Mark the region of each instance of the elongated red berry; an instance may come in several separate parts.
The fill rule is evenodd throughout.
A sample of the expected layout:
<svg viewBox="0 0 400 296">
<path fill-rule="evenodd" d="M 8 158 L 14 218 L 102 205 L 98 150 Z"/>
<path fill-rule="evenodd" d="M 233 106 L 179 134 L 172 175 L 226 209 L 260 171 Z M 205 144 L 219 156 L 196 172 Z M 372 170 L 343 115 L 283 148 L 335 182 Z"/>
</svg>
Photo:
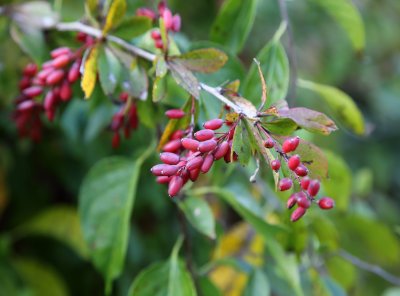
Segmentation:
<svg viewBox="0 0 400 296">
<path fill-rule="evenodd" d="M 303 179 L 302 177 L 301 184 L 301 188 L 305 190 L 307 190 L 309 186 L 311 179 L 308 177 L 304 177 Z"/>
<path fill-rule="evenodd" d="M 19 83 L 19 87 L 20 91 L 21 91 L 31 86 L 31 79 L 28 77 L 24 76 L 20 81 Z"/>
<path fill-rule="evenodd" d="M 302 164 L 300 164 L 294 171 L 296 175 L 302 177 L 307 176 L 308 172 L 308 171 L 307 167 Z"/>
<path fill-rule="evenodd" d="M 19 111 L 23 111 L 25 112 L 34 108 L 35 104 L 36 103 L 32 100 L 28 100 L 24 101 L 19 104 L 18 104 L 17 108 Z"/>
<path fill-rule="evenodd" d="M 59 56 L 52 61 L 52 66 L 55 68 L 63 68 L 70 62 L 71 56 L 68 54 L 64 54 Z"/>
<path fill-rule="evenodd" d="M 174 153 L 166 152 L 162 152 L 164 153 L 160 153 L 160 158 L 163 163 L 171 165 L 175 165 L 179 163 L 180 159 L 179 155 L 178 155 Z"/>
<path fill-rule="evenodd" d="M 183 185 L 183 181 L 182 177 L 178 176 L 173 176 L 170 182 L 169 181 L 168 193 L 170 197 L 173 197 L 177 195 L 181 189 Z"/>
<path fill-rule="evenodd" d="M 320 184 L 318 180 L 311 180 L 307 190 L 310 196 L 314 197 L 315 196 L 318 194 L 320 188 Z"/>
<path fill-rule="evenodd" d="M 287 208 L 290 209 L 297 203 L 297 198 L 296 194 L 292 194 L 287 201 Z"/>
<path fill-rule="evenodd" d="M 163 49 L 164 47 L 163 43 L 161 39 L 157 39 L 156 41 L 155 39 L 155 47 L 159 49 Z"/>
<path fill-rule="evenodd" d="M 180 139 L 183 137 L 184 133 L 184 131 L 182 130 L 176 130 L 170 137 L 171 140 Z"/>
<path fill-rule="evenodd" d="M 49 85 L 54 85 L 59 83 L 64 78 L 65 72 L 62 70 L 55 70 L 48 75 L 46 79 L 46 84 Z"/>
<path fill-rule="evenodd" d="M 292 187 L 293 183 L 291 179 L 289 178 L 284 178 L 279 181 L 278 186 L 280 191 L 284 191 L 288 190 Z"/>
<path fill-rule="evenodd" d="M 174 152 L 178 151 L 181 147 L 182 146 L 181 141 L 180 139 L 176 139 L 168 142 L 163 146 L 163 151 L 168 152 Z"/>
<path fill-rule="evenodd" d="M 152 173 L 157 176 L 171 176 L 177 173 L 179 169 L 179 166 L 175 165 L 161 164 L 159 164 L 152 167 L 151 170 Z"/>
<path fill-rule="evenodd" d="M 46 80 L 49 75 L 49 74 L 53 72 L 53 69 L 52 68 L 42 69 L 37 75 L 37 78 L 42 81 L 46 81 Z"/>
<path fill-rule="evenodd" d="M 188 161 L 186 165 L 186 168 L 189 170 L 197 169 L 201 167 L 203 162 L 203 158 L 201 156 L 197 156 Z"/>
<path fill-rule="evenodd" d="M 318 201 L 318 205 L 321 209 L 325 210 L 332 209 L 335 205 L 335 204 L 334 200 L 329 197 L 324 197 L 319 200 Z"/>
<path fill-rule="evenodd" d="M 268 137 L 264 142 L 264 147 L 268 149 L 270 149 L 274 147 L 275 142 L 272 138 Z"/>
<path fill-rule="evenodd" d="M 23 90 L 22 93 L 26 96 L 30 98 L 36 97 L 37 96 L 41 94 L 43 90 L 42 87 L 38 86 L 32 86 Z"/>
<path fill-rule="evenodd" d="M 203 142 L 200 142 L 199 147 L 198 145 L 198 150 L 203 153 L 209 152 L 215 149 L 217 145 L 217 141 L 213 139 L 209 140 Z"/>
<path fill-rule="evenodd" d="M 216 118 L 218 119 L 213 119 L 208 121 L 203 124 L 203 127 L 207 129 L 216 130 L 222 127 L 224 121 L 222 119 Z"/>
<path fill-rule="evenodd" d="M 299 144 L 300 139 L 298 138 L 300 137 L 293 137 L 288 139 L 287 139 L 283 142 L 282 146 L 282 150 L 284 153 L 288 153 L 294 151 L 295 151 Z"/>
<path fill-rule="evenodd" d="M 276 160 L 271 161 L 271 167 L 274 171 L 278 171 L 280 169 L 281 165 L 280 161 L 278 159 L 274 159 Z"/>
<path fill-rule="evenodd" d="M 61 85 L 60 89 L 60 93 L 59 95 L 62 101 L 67 101 L 71 99 L 72 95 L 72 90 L 69 82 L 67 81 L 69 80 L 64 80 Z"/>
<path fill-rule="evenodd" d="M 183 138 L 181 141 L 183 147 L 186 149 L 193 151 L 197 151 L 199 146 L 199 142 L 196 140 L 189 138 Z"/>
<path fill-rule="evenodd" d="M 300 156 L 296 154 L 296 155 L 291 156 L 288 160 L 288 165 L 289 169 L 293 171 L 294 170 L 299 166 L 300 162 Z"/>
<path fill-rule="evenodd" d="M 207 173 L 211 168 L 214 162 L 214 156 L 212 154 L 208 154 L 204 159 L 204 160 L 201 167 L 201 172 L 203 173 Z"/>
<path fill-rule="evenodd" d="M 38 69 L 36 64 L 31 63 L 26 65 L 23 71 L 23 73 L 25 76 L 32 77 L 37 73 L 37 69 Z"/>
<path fill-rule="evenodd" d="M 165 28 L 168 30 L 170 30 L 172 27 L 172 15 L 171 11 L 167 8 L 165 8 L 162 14 L 162 17 L 164 21 Z"/>
<path fill-rule="evenodd" d="M 161 34 L 159 30 L 153 30 L 151 33 L 151 35 L 152 39 L 157 40 L 161 39 Z"/>
<path fill-rule="evenodd" d="M 299 208 L 295 209 L 291 216 L 291 222 L 294 222 L 298 220 L 306 213 L 307 209 L 302 207 L 297 207 Z"/>
<path fill-rule="evenodd" d="M 167 110 L 165 113 L 166 116 L 171 119 L 179 119 L 185 116 L 185 112 L 183 110 L 179 109 L 169 109 L 171 110 Z"/>
<path fill-rule="evenodd" d="M 229 150 L 229 144 L 226 140 L 219 145 L 214 153 L 214 157 L 217 161 L 218 160 L 225 156 Z"/>
<path fill-rule="evenodd" d="M 62 55 L 69 54 L 71 54 L 71 52 L 70 48 L 66 47 L 62 47 L 55 49 L 52 51 L 51 52 L 51 57 L 54 59 Z"/>
<path fill-rule="evenodd" d="M 308 208 L 311 206 L 311 202 L 310 201 L 307 197 L 307 195 L 303 192 L 298 192 L 297 194 L 296 192 L 297 203 L 299 206 L 307 209 Z"/>
<path fill-rule="evenodd" d="M 209 140 L 213 138 L 215 133 L 214 132 L 213 130 L 208 129 L 204 129 L 195 133 L 194 136 L 198 141 L 204 141 Z"/>
<path fill-rule="evenodd" d="M 45 110 L 54 110 L 57 102 L 57 98 L 53 91 L 49 91 L 46 95 L 44 99 L 44 106 Z"/>
<path fill-rule="evenodd" d="M 192 182 L 195 182 L 197 179 L 200 173 L 200 168 L 196 168 L 198 169 L 193 169 L 189 171 L 189 177 Z"/>
<path fill-rule="evenodd" d="M 80 65 L 80 61 L 77 61 L 73 63 L 68 73 L 68 80 L 71 84 L 72 83 L 79 79 L 80 75 L 80 70 L 79 72 Z"/>
<path fill-rule="evenodd" d="M 115 133 L 114 134 L 112 140 L 112 147 L 115 149 L 119 147 L 120 143 L 120 136 L 118 132 L 117 132 Z"/>
<path fill-rule="evenodd" d="M 169 183 L 172 178 L 173 177 L 167 176 L 158 176 L 156 179 L 157 183 L 161 184 L 165 184 Z"/>
</svg>

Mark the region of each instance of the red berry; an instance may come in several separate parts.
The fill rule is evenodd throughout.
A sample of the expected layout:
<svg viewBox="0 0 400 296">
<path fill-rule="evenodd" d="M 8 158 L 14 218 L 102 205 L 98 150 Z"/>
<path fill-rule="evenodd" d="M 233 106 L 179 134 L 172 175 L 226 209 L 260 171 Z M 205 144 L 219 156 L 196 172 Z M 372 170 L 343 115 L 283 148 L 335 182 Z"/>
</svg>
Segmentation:
<svg viewBox="0 0 400 296">
<path fill-rule="evenodd" d="M 120 136 L 118 132 L 117 132 L 115 133 L 114 134 L 112 140 L 112 147 L 115 149 L 119 147 L 120 143 Z"/>
<path fill-rule="evenodd" d="M 26 96 L 30 98 L 36 97 L 37 96 L 41 94 L 43 90 L 42 87 L 38 86 L 32 86 L 23 90 L 22 93 Z"/>
<path fill-rule="evenodd" d="M 68 54 L 64 54 L 59 56 L 52 61 L 52 66 L 55 68 L 64 68 L 70 61 L 71 56 Z"/>
<path fill-rule="evenodd" d="M 60 92 L 60 94 L 59 95 L 62 101 L 67 101 L 71 99 L 72 94 L 72 90 L 69 82 L 67 81 L 69 80 L 64 80 L 61 85 Z"/>
<path fill-rule="evenodd" d="M 280 191 L 284 191 L 288 190 L 292 187 L 293 183 L 291 179 L 287 178 L 284 178 L 279 181 L 278 186 Z"/>
<path fill-rule="evenodd" d="M 305 190 L 307 190 L 309 186 L 311 179 L 308 177 L 304 177 L 303 179 L 302 177 L 301 184 L 301 188 Z"/>
<path fill-rule="evenodd" d="M 119 96 L 119 98 L 122 102 L 126 102 L 127 101 L 129 97 L 129 93 L 125 92 L 121 92 Z"/>
<path fill-rule="evenodd" d="M 54 59 L 62 55 L 69 54 L 71 54 L 71 52 L 70 48 L 66 47 L 62 47 L 55 49 L 52 51 L 51 52 L 51 57 Z"/>
<path fill-rule="evenodd" d="M 37 69 L 38 69 L 36 64 L 31 63 L 26 65 L 23 71 L 23 74 L 26 76 L 33 77 L 37 73 Z"/>
<path fill-rule="evenodd" d="M 294 222 L 300 219 L 306 212 L 306 208 L 300 207 L 299 207 L 292 213 L 291 217 L 291 221 Z"/>
<path fill-rule="evenodd" d="M 81 61 L 79 60 L 72 64 L 72 65 L 68 73 L 68 80 L 71 84 L 72 83 L 79 79 L 80 73 L 80 65 Z"/>
<path fill-rule="evenodd" d="M 297 203 L 300 207 L 308 209 L 311 205 L 311 203 L 310 201 L 307 197 L 307 195 L 303 192 L 298 192 L 297 194 L 296 192 Z"/>
<path fill-rule="evenodd" d="M 203 162 L 203 158 L 201 156 L 197 156 L 187 162 L 186 167 L 188 170 L 192 170 L 197 169 L 201 167 Z"/>
<path fill-rule="evenodd" d="M 164 184 L 169 183 L 172 178 L 173 177 L 167 176 L 158 176 L 156 179 L 157 183 L 162 184 Z"/>
<path fill-rule="evenodd" d="M 163 146 L 163 151 L 168 152 L 175 152 L 181 148 L 182 144 L 180 139 L 176 139 L 168 142 Z"/>
<path fill-rule="evenodd" d="M 226 155 L 229 150 L 229 143 L 225 141 L 219 145 L 214 153 L 214 157 L 217 161 L 218 160 Z"/>
<path fill-rule="evenodd" d="M 335 204 L 334 200 L 328 197 L 324 197 L 319 200 L 318 201 L 318 205 L 321 209 L 325 210 L 332 209 L 335 205 Z"/>
<path fill-rule="evenodd" d="M 179 119 L 185 116 L 185 112 L 183 110 L 179 109 L 171 109 L 167 111 L 166 110 L 165 114 L 168 118 L 173 119 Z"/>
<path fill-rule="evenodd" d="M 194 136 L 197 140 L 202 141 L 204 141 L 212 139 L 214 136 L 214 131 L 209 129 L 204 129 L 195 133 Z"/>
<path fill-rule="evenodd" d="M 302 164 L 301 164 L 293 171 L 297 174 L 295 175 L 302 177 L 307 176 L 308 172 L 308 171 L 307 167 Z"/>
<path fill-rule="evenodd" d="M 186 149 L 193 151 L 197 151 L 199 146 L 199 142 L 196 140 L 189 138 L 183 138 L 181 141 L 183 147 Z"/>
<path fill-rule="evenodd" d="M 223 121 L 224 120 L 216 118 L 218 119 L 213 119 L 208 121 L 203 124 L 203 127 L 207 129 L 216 130 L 220 128 L 223 124 Z"/>
<path fill-rule="evenodd" d="M 292 194 L 287 201 L 287 208 L 290 209 L 297 203 L 297 198 L 296 194 Z"/>
<path fill-rule="evenodd" d="M 207 173 L 211 168 L 213 164 L 214 160 L 214 156 L 212 154 L 208 154 L 204 159 L 204 160 L 201 167 L 201 172 L 203 173 Z"/>
<path fill-rule="evenodd" d="M 281 165 L 280 161 L 278 159 L 274 159 L 276 160 L 271 161 L 271 167 L 274 171 L 278 171 L 280 169 Z"/>
<path fill-rule="evenodd" d="M 76 40 L 80 42 L 85 42 L 87 37 L 89 36 L 87 34 L 82 32 L 78 32 L 76 36 Z"/>
<path fill-rule="evenodd" d="M 163 49 L 164 47 L 163 43 L 161 39 L 157 39 L 159 40 L 155 40 L 155 47 L 159 49 Z"/>
<path fill-rule="evenodd" d="M 175 165 L 179 163 L 180 159 L 179 155 L 178 155 L 174 153 L 166 152 L 162 152 L 164 153 L 160 153 L 160 158 L 163 163 L 171 165 Z"/>
<path fill-rule="evenodd" d="M 46 113 L 45 111 L 47 117 L 50 122 L 54 120 L 55 114 L 55 109 L 48 109 L 47 111 L 46 109 Z"/>
<path fill-rule="evenodd" d="M 170 197 L 173 197 L 177 195 L 181 189 L 183 185 L 183 181 L 182 177 L 178 176 L 173 176 L 170 182 L 169 181 L 168 193 Z"/>
<path fill-rule="evenodd" d="M 184 131 L 182 130 L 176 130 L 170 137 L 171 140 L 180 139 L 183 137 L 184 133 Z"/>
<path fill-rule="evenodd" d="M 56 106 L 57 101 L 57 97 L 55 93 L 53 91 L 49 91 L 46 95 L 44 101 L 44 106 L 45 110 L 54 110 Z"/>
<path fill-rule="evenodd" d="M 152 173 L 157 176 L 171 176 L 177 173 L 180 167 L 176 165 L 160 164 L 159 164 L 152 167 L 151 170 Z"/>
<path fill-rule="evenodd" d="M 196 181 L 200 173 L 200 168 L 195 169 L 191 170 L 189 172 L 189 177 L 192 182 Z"/>
<path fill-rule="evenodd" d="M 296 154 L 296 155 L 291 156 L 289 159 L 287 164 L 288 164 L 289 169 L 293 171 L 294 170 L 299 166 L 300 162 L 300 156 Z"/>
<path fill-rule="evenodd" d="M 19 83 L 19 87 L 20 91 L 21 91 L 31 86 L 31 79 L 28 77 L 24 76 L 20 81 Z"/>
<path fill-rule="evenodd" d="M 213 139 L 209 140 L 203 142 L 200 142 L 199 147 L 198 145 L 198 150 L 203 153 L 209 152 L 215 149 L 217 145 L 217 141 Z"/>
<path fill-rule="evenodd" d="M 46 84 L 49 85 L 53 85 L 57 84 L 64 78 L 65 72 L 62 70 L 55 70 L 49 74 L 46 79 Z"/>
<path fill-rule="evenodd" d="M 177 32 L 179 32 L 181 27 L 181 19 L 180 15 L 177 14 L 173 16 L 172 21 L 172 25 L 171 27 L 172 31 Z"/>
<path fill-rule="evenodd" d="M 307 190 L 310 196 L 314 197 L 315 196 L 318 194 L 320 188 L 320 184 L 318 180 L 311 180 Z"/>
<path fill-rule="evenodd" d="M 270 149 L 274 147 L 275 142 L 272 138 L 268 137 L 264 142 L 264 147 Z"/>
<path fill-rule="evenodd" d="M 157 40 L 161 39 L 161 35 L 159 30 L 153 30 L 151 33 L 151 35 L 152 39 Z"/>
<path fill-rule="evenodd" d="M 284 153 L 288 153 L 294 151 L 295 151 L 299 144 L 300 139 L 298 138 L 300 137 L 294 137 L 285 140 L 282 145 L 282 150 Z"/>
</svg>

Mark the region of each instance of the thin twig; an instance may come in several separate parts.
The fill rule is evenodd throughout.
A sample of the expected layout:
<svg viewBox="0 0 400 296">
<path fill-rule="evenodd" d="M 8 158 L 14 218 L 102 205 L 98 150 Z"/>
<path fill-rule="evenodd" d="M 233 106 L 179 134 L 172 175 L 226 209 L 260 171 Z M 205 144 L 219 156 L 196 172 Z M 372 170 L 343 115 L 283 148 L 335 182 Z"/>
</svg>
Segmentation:
<svg viewBox="0 0 400 296">
<path fill-rule="evenodd" d="M 280 11 L 282 19 L 286 22 L 287 28 L 288 37 L 287 50 L 289 61 L 291 69 L 290 74 L 290 82 L 289 89 L 287 97 L 289 102 L 290 100 L 290 105 L 294 105 L 295 103 L 296 90 L 297 72 L 297 61 L 294 48 L 294 44 L 293 37 L 292 28 L 290 24 L 287 7 L 285 0 L 278 0 L 279 4 Z"/>
<path fill-rule="evenodd" d="M 393 275 L 389 273 L 383 269 L 379 266 L 363 261 L 357 257 L 354 256 L 346 251 L 342 249 L 339 251 L 339 255 L 350 262 L 354 265 L 362 269 L 370 272 L 373 273 L 378 276 L 395 285 L 400 286 L 400 278 Z"/>
</svg>

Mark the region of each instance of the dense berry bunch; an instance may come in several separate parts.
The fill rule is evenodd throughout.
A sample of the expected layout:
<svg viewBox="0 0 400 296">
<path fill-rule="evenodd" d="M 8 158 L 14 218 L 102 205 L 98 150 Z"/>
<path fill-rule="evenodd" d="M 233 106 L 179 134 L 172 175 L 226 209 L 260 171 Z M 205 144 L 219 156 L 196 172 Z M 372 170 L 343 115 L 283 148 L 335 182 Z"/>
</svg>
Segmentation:
<svg viewBox="0 0 400 296">
<path fill-rule="evenodd" d="M 51 52 L 51 60 L 44 62 L 39 72 L 36 64 L 28 64 L 23 71 L 23 76 L 20 82 L 20 94 L 16 100 L 16 109 L 14 117 L 20 137 L 28 137 L 37 142 L 41 137 L 41 113 L 45 112 L 48 120 L 53 121 L 57 108 L 62 102 L 66 102 L 70 100 L 72 96 L 72 90 L 71 85 L 79 79 L 83 50 L 93 43 L 92 37 L 79 33 L 77 37 L 79 41 L 84 42 L 84 45 L 79 49 L 75 51 L 66 47 L 61 47 L 56 49 Z"/>
<path fill-rule="evenodd" d="M 119 98 L 119 109 L 113 116 L 112 121 L 109 128 L 113 131 L 114 135 L 113 134 L 112 144 L 113 148 L 117 148 L 120 143 L 120 136 L 121 130 L 126 138 L 129 138 L 132 130 L 136 129 L 138 125 L 137 107 L 134 101 L 130 98 L 128 93 L 122 92 Z"/>
<path fill-rule="evenodd" d="M 176 196 L 187 181 L 191 180 L 192 182 L 196 181 L 200 174 L 208 173 L 215 161 L 224 158 L 225 162 L 229 162 L 237 160 L 237 155 L 232 150 L 232 140 L 236 124 L 231 125 L 218 118 L 205 122 L 202 129 L 194 133 L 192 127 L 189 127 L 185 130 L 177 130 L 171 135 L 169 140 L 163 147 L 163 151 L 160 155 L 160 158 L 163 163 L 154 166 L 150 171 L 157 176 L 157 183 L 168 184 L 168 193 L 170 197 Z M 166 112 L 166 115 L 170 118 L 177 119 L 186 115 L 181 109 L 174 109 Z M 227 131 L 221 132 L 215 132 L 222 128 L 224 124 L 228 127 Z"/>
<path fill-rule="evenodd" d="M 140 16 L 144 16 L 150 18 L 153 22 L 158 18 L 162 19 L 164 23 L 165 28 L 167 32 L 179 32 L 181 27 L 181 18 L 179 14 L 172 15 L 171 11 L 168 7 L 165 1 L 161 1 L 158 6 L 158 13 L 149 8 L 140 8 L 136 11 L 136 15 Z M 154 41 L 155 48 L 161 49 L 165 51 L 168 48 L 164 45 L 162 40 L 161 33 L 158 29 L 154 29 L 151 33 L 151 36 Z"/>
</svg>

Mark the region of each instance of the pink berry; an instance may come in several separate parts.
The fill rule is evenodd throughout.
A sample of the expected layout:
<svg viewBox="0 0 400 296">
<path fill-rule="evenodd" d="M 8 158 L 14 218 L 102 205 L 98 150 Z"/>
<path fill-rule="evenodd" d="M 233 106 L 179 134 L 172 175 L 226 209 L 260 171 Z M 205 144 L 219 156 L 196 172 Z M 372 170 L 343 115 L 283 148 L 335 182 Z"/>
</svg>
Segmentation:
<svg viewBox="0 0 400 296">
<path fill-rule="evenodd" d="M 172 23 L 171 30 L 174 32 L 179 32 L 181 27 L 181 19 L 180 15 L 176 14 L 177 15 L 174 15 L 172 19 Z"/>
<path fill-rule="evenodd" d="M 60 92 L 60 96 L 61 100 L 66 101 L 67 101 L 71 98 L 72 94 L 72 90 L 69 82 L 67 81 L 69 80 L 64 80 L 61 85 Z"/>
<path fill-rule="evenodd" d="M 199 147 L 198 145 L 198 150 L 203 153 L 209 152 L 215 149 L 217 145 L 217 141 L 213 139 L 209 140 L 203 142 L 200 142 Z"/>
<path fill-rule="evenodd" d="M 179 109 L 171 109 L 167 111 L 166 110 L 165 114 L 168 118 L 173 119 L 179 119 L 185 116 L 185 112 L 183 110 Z"/>
<path fill-rule="evenodd" d="M 26 65 L 23 71 L 23 73 L 25 76 L 32 77 L 37 73 L 37 69 L 38 69 L 36 64 L 31 63 Z"/>
<path fill-rule="evenodd" d="M 70 48 L 66 47 L 62 47 L 55 49 L 52 51 L 51 52 L 51 57 L 54 59 L 62 55 L 69 54 L 71 54 L 71 52 Z"/>
<path fill-rule="evenodd" d="M 151 36 L 153 40 L 157 40 L 161 39 L 161 35 L 160 31 L 156 30 L 154 30 L 151 32 Z"/>
<path fill-rule="evenodd" d="M 294 222 L 300 219 L 306 212 L 306 208 L 300 207 L 299 207 L 292 213 L 291 217 L 291 221 Z"/>
<path fill-rule="evenodd" d="M 302 177 L 301 183 L 301 187 L 303 190 L 307 190 L 309 186 L 311 179 L 308 177 L 304 177 L 303 179 Z"/>
<path fill-rule="evenodd" d="M 275 142 L 272 138 L 268 137 L 264 142 L 264 147 L 268 149 L 270 149 L 274 147 Z"/>
<path fill-rule="evenodd" d="M 80 73 L 79 69 L 80 67 L 80 61 L 77 61 L 73 63 L 68 73 L 68 80 L 71 84 L 72 83 L 79 79 Z"/>
<path fill-rule="evenodd" d="M 214 157 L 217 161 L 218 160 L 226 155 L 229 150 L 229 143 L 225 141 L 219 145 L 214 153 Z"/>
<path fill-rule="evenodd" d="M 195 133 L 194 136 L 197 140 L 202 141 L 204 141 L 212 139 L 214 136 L 214 131 L 209 129 L 204 129 Z"/>
<path fill-rule="evenodd" d="M 318 180 L 311 180 L 307 190 L 310 196 L 313 197 L 317 195 L 319 191 L 320 187 L 320 184 Z"/>
<path fill-rule="evenodd" d="M 201 167 L 201 172 L 203 173 L 207 173 L 211 168 L 213 164 L 214 160 L 214 156 L 212 154 L 208 154 L 204 159 L 203 163 Z"/>
<path fill-rule="evenodd" d="M 157 39 L 156 41 L 155 39 L 155 47 L 159 49 L 163 49 L 164 47 L 163 43 L 161 39 Z"/>
<path fill-rule="evenodd" d="M 183 185 L 183 181 L 182 177 L 178 176 L 173 176 L 170 182 L 169 181 L 168 193 L 170 197 L 173 197 L 177 195 L 181 189 Z"/>
<path fill-rule="evenodd" d="M 179 169 L 179 166 L 175 165 L 161 164 L 159 164 L 152 167 L 151 170 L 152 173 L 157 176 L 171 176 L 177 173 Z"/>
<path fill-rule="evenodd" d="M 300 164 L 294 171 L 297 176 L 303 177 L 308 175 L 308 171 L 307 167 L 302 164 Z"/>
<path fill-rule="evenodd" d="M 324 197 L 319 200 L 318 201 L 318 205 L 321 209 L 325 210 L 332 209 L 335 205 L 335 204 L 334 200 L 328 197 Z"/>
<path fill-rule="evenodd" d="M 282 150 L 284 153 L 288 153 L 294 151 L 295 151 L 299 144 L 300 139 L 298 138 L 300 137 L 294 137 L 285 140 L 282 145 Z"/>
<path fill-rule="evenodd" d="M 310 207 L 311 206 L 311 202 L 310 201 L 307 197 L 307 195 L 303 192 L 299 192 L 297 193 L 296 194 L 297 204 L 301 207 L 306 208 L 306 209 Z"/>
<path fill-rule="evenodd" d="M 165 28 L 168 30 L 172 29 L 172 15 L 171 11 L 167 8 L 165 8 L 162 14 L 162 17 L 164 21 Z"/>
<path fill-rule="evenodd" d="M 297 203 L 297 198 L 296 194 L 292 194 L 287 201 L 287 208 L 290 209 Z"/>
<path fill-rule="evenodd" d="M 200 168 L 196 168 L 198 169 L 193 169 L 189 171 L 189 179 L 193 182 L 195 182 L 197 179 L 200 173 Z"/>
<path fill-rule="evenodd" d="M 188 170 L 192 170 L 197 169 L 201 167 L 203 162 L 203 158 L 201 156 L 197 156 L 187 162 L 186 167 Z"/>
<path fill-rule="evenodd" d="M 280 169 L 281 165 L 280 161 L 278 159 L 274 159 L 276 160 L 271 161 L 271 167 L 274 171 L 278 171 Z"/>
<path fill-rule="evenodd" d="M 168 152 L 162 152 L 164 153 L 160 153 L 160 158 L 163 163 L 171 165 L 177 165 L 180 160 L 180 156 L 174 153 Z"/>
<path fill-rule="evenodd" d="M 203 127 L 207 129 L 216 130 L 222 127 L 224 121 L 222 119 L 216 118 L 218 119 L 213 119 L 208 121 L 203 124 Z"/>
<path fill-rule="evenodd" d="M 43 90 L 42 87 L 36 86 L 32 86 L 25 89 L 24 89 L 22 93 L 26 96 L 30 98 L 36 97 L 37 96 L 41 94 Z"/>
<path fill-rule="evenodd" d="M 52 91 L 49 91 L 46 95 L 44 99 L 44 106 L 45 110 L 54 110 L 57 102 L 57 98 L 56 94 Z"/>
<path fill-rule="evenodd" d="M 170 137 L 171 140 L 180 139 L 183 137 L 184 133 L 184 131 L 182 130 L 176 130 Z"/>
<path fill-rule="evenodd" d="M 168 152 L 175 152 L 181 148 L 182 144 L 180 139 L 176 139 L 168 142 L 163 146 L 163 151 Z"/>
<path fill-rule="evenodd" d="M 284 191 L 288 190 L 292 187 L 293 183 L 291 179 L 289 178 L 284 178 L 279 181 L 278 186 L 280 191 Z"/>
<path fill-rule="evenodd" d="M 62 68 L 66 66 L 70 61 L 71 56 L 68 54 L 64 54 L 59 56 L 52 61 L 52 66 L 55 68 Z"/>
<path fill-rule="evenodd" d="M 300 162 L 300 156 L 296 154 L 296 155 L 291 156 L 289 159 L 287 164 L 288 164 L 289 169 L 293 171 L 294 170 L 299 166 Z"/>
<path fill-rule="evenodd" d="M 173 177 L 167 176 L 158 176 L 156 179 L 157 183 L 161 184 L 165 184 L 169 183 L 172 178 Z"/>
<path fill-rule="evenodd" d="M 49 85 L 53 85 L 57 84 L 63 79 L 65 74 L 63 70 L 55 70 L 47 76 L 46 80 L 46 84 Z"/>
<path fill-rule="evenodd" d="M 199 142 L 196 140 L 189 138 L 183 138 L 181 141 L 183 147 L 186 149 L 193 151 L 197 151 L 199 146 Z"/>
</svg>

